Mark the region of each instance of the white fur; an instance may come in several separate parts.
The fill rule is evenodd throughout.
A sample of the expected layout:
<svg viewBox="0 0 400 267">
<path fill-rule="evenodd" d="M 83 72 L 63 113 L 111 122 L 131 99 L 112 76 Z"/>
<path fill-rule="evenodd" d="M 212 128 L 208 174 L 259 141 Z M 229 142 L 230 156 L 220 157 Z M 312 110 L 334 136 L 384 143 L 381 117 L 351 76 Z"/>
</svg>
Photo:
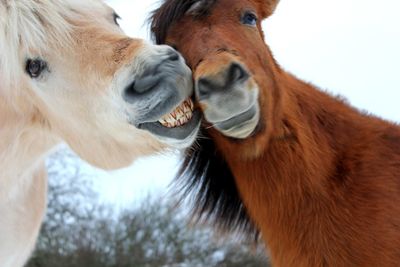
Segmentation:
<svg viewBox="0 0 400 267">
<path fill-rule="evenodd" d="M 161 62 L 169 47 L 149 45 L 140 40 L 128 39 L 113 22 L 113 11 L 99 0 L 0 0 L 0 7 L 0 267 L 19 267 L 25 263 L 33 249 L 45 210 L 46 194 L 46 176 L 43 163 L 46 156 L 60 142 L 65 141 L 85 160 L 101 168 L 110 169 L 126 166 L 139 156 L 147 155 L 169 147 L 171 143 L 161 142 L 159 138 L 136 128 L 128 123 L 138 115 L 136 107 L 125 102 L 121 96 L 122 89 L 137 75 L 143 72 L 147 65 Z M 28 58 L 41 58 L 47 61 L 50 69 L 37 79 L 31 79 L 25 71 L 25 63 Z M 186 78 L 177 84 L 177 89 L 188 85 Z M 191 89 L 181 88 L 188 96 Z M 192 140 L 185 140 L 184 144 L 189 144 Z"/>
</svg>

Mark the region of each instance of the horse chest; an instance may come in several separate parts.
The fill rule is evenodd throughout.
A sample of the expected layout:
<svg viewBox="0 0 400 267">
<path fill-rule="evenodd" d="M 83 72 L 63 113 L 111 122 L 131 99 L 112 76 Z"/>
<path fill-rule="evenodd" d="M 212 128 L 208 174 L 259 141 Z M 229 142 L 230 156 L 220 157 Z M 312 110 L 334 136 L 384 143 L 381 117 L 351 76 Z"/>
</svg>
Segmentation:
<svg viewBox="0 0 400 267">
<path fill-rule="evenodd" d="M 330 192 L 326 194 L 309 191 L 295 182 L 288 184 L 280 179 L 266 175 L 257 175 L 249 167 L 247 172 L 243 172 L 236 176 L 237 184 L 251 218 L 256 222 L 269 249 L 274 266 L 395 266 L 400 260 L 400 256 L 397 252 L 400 245 L 400 238 L 398 226 L 400 222 L 395 218 L 400 210 L 393 209 L 389 210 L 376 202 L 373 198 L 365 196 L 355 191 L 348 195 L 340 191 L 335 193 Z M 379 195 L 383 193 L 376 189 L 374 194 Z M 397 197 L 394 192 L 392 198 Z"/>
</svg>

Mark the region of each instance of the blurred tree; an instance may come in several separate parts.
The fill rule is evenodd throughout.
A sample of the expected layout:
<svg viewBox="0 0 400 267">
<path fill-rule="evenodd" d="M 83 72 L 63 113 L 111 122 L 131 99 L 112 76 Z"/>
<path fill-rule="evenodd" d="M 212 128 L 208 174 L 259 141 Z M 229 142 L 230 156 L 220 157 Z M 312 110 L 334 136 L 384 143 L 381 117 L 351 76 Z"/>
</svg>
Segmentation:
<svg viewBox="0 0 400 267">
<path fill-rule="evenodd" d="M 206 227 L 188 227 L 185 213 L 175 208 L 171 201 L 148 197 L 138 207 L 127 209 L 118 214 L 113 213 L 111 208 L 100 204 L 97 195 L 92 189 L 91 179 L 82 171 L 79 163 L 73 154 L 68 151 L 62 150 L 54 155 L 48 164 L 49 180 L 49 205 L 47 215 L 37 245 L 37 249 L 27 267 L 267 267 L 268 263 L 261 253 L 256 253 L 247 246 L 239 243 L 232 237 L 228 237 L 217 243 L 212 230 Z"/>
</svg>

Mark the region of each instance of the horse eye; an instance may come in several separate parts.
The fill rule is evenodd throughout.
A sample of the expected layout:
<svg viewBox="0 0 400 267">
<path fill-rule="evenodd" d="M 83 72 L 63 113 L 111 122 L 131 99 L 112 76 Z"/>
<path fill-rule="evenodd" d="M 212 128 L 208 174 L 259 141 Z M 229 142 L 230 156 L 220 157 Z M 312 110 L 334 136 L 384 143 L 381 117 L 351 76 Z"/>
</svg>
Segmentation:
<svg viewBox="0 0 400 267">
<path fill-rule="evenodd" d="M 242 23 L 246 25 L 255 26 L 256 26 L 258 18 L 257 17 L 254 13 L 251 12 L 247 12 L 243 15 L 242 19 Z"/>
<path fill-rule="evenodd" d="M 31 78 L 38 78 L 45 69 L 47 69 L 47 63 L 44 61 L 40 59 L 28 59 L 26 62 L 26 71 Z"/>
<path fill-rule="evenodd" d="M 113 18 L 114 22 L 117 26 L 120 26 L 119 21 L 121 18 L 118 14 L 114 12 L 113 14 Z"/>
</svg>

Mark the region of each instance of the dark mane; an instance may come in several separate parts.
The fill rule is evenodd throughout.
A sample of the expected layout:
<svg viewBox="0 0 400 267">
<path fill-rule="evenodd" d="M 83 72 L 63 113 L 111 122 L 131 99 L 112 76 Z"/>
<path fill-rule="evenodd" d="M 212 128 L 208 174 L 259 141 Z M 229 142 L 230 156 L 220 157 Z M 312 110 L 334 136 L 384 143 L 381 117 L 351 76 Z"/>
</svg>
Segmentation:
<svg viewBox="0 0 400 267">
<path fill-rule="evenodd" d="M 165 44 L 167 34 L 171 24 L 177 21 L 182 18 L 195 3 L 201 1 L 199 0 L 167 0 L 163 2 L 162 6 L 153 12 L 150 18 L 151 24 L 151 30 L 153 37 L 157 44 Z M 200 0 L 204 3 L 196 11 L 194 15 L 198 17 L 206 15 L 210 9 L 214 4 L 216 0 Z"/>
<path fill-rule="evenodd" d="M 192 148 L 187 150 L 184 161 L 178 175 L 176 182 L 180 191 L 182 198 L 189 198 L 194 207 L 194 214 L 196 218 L 213 224 L 221 229 L 244 234 L 246 238 L 251 238 L 258 239 L 258 231 L 251 220 L 244 205 L 237 189 L 234 177 L 229 167 L 223 157 L 218 151 L 214 142 L 205 132 L 202 136 Z"/>
</svg>

